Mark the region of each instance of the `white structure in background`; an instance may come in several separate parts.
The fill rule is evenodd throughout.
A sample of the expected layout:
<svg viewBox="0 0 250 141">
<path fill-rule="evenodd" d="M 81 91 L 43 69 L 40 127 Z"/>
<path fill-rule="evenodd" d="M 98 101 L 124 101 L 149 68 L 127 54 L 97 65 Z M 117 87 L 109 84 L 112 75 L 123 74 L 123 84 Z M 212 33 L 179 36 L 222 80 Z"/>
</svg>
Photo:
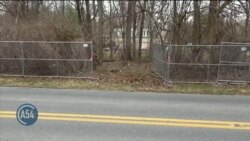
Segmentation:
<svg viewBox="0 0 250 141">
<path fill-rule="evenodd" d="M 143 28 L 142 44 L 142 49 L 148 49 L 149 47 L 149 43 L 150 39 L 149 35 L 149 31 L 146 27 L 144 30 Z M 114 34 L 113 36 L 115 40 L 116 43 L 122 44 L 122 35 L 124 34 L 125 37 L 125 30 L 124 30 L 121 28 L 115 28 L 114 30 Z M 139 29 L 137 29 L 136 32 L 136 43 L 137 43 L 136 47 L 138 48 L 139 40 Z M 133 32 L 131 32 L 131 37 L 133 37 Z M 133 29 L 130 30 L 133 31 Z"/>
</svg>

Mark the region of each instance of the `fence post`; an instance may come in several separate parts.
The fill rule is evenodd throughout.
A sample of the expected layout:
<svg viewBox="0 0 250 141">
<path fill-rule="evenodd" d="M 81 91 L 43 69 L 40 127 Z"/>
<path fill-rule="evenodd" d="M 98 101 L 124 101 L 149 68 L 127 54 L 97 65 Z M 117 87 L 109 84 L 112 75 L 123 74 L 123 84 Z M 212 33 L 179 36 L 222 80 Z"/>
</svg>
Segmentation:
<svg viewBox="0 0 250 141">
<path fill-rule="evenodd" d="M 94 71 L 93 73 L 94 69 L 94 62 L 95 64 L 94 60 L 94 56 L 95 58 L 93 49 L 94 47 L 93 42 L 91 42 L 90 46 L 91 56 L 90 60 L 91 64 L 90 62 L 91 66 L 91 77 L 95 76 L 94 75 Z M 112 51 L 112 50 L 111 49 L 111 51 Z"/>
<path fill-rule="evenodd" d="M 22 76 L 26 75 L 25 74 L 24 63 L 24 56 L 23 45 L 23 41 L 19 42 L 21 43 L 21 62 L 22 72 Z"/>
<path fill-rule="evenodd" d="M 250 84 L 250 61 L 248 67 L 249 67 L 249 71 L 248 71 L 248 83 Z M 248 46 L 250 50 L 250 46 Z M 248 62 L 248 60 L 246 60 Z M 247 52 L 248 53 L 248 52 Z M 247 54 L 248 55 L 248 54 Z"/>
<path fill-rule="evenodd" d="M 56 59 L 56 65 L 57 69 L 56 67 L 57 71 L 57 77 L 58 75 L 58 66 L 59 68 L 58 58 L 59 48 L 60 44 L 59 47 L 57 43 L 56 45 L 55 55 Z"/>
<path fill-rule="evenodd" d="M 208 68 L 207 73 L 207 82 L 210 82 L 210 64 L 211 54 L 210 56 L 211 52 L 211 46 L 209 44 L 209 57 L 207 67 L 208 67 L 207 70 Z"/>
<path fill-rule="evenodd" d="M 167 78 L 169 83 L 170 81 L 170 75 L 169 77 L 170 73 L 169 70 L 170 72 L 170 67 L 171 63 L 170 65 L 171 61 L 170 63 L 171 59 L 170 61 L 171 57 L 170 56 L 172 52 L 172 48 L 170 45 L 167 53 Z"/>
<path fill-rule="evenodd" d="M 220 48 L 219 61 L 217 75 L 217 84 L 219 80 L 220 69 L 221 61 L 222 47 L 222 44 L 219 46 Z"/>
<path fill-rule="evenodd" d="M 249 66 L 248 77 L 248 82 L 250 85 L 250 62 L 249 64 L 248 68 Z"/>
</svg>

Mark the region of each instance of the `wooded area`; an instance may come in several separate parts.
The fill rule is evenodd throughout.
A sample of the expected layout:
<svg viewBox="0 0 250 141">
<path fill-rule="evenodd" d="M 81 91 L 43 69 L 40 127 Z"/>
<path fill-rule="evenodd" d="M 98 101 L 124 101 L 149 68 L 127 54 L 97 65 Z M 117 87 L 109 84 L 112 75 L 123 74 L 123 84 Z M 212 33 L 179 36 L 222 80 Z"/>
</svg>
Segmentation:
<svg viewBox="0 0 250 141">
<path fill-rule="evenodd" d="M 71 1 L 67 0 L 55 1 L 34 1 L 24 0 L 22 1 L 0 1 L 0 40 L 5 41 L 19 40 L 22 41 L 92 41 L 94 45 L 94 51 L 96 55 L 96 64 L 101 64 L 104 60 L 104 49 L 109 49 L 109 59 L 113 60 L 117 50 L 121 52 L 120 58 L 126 63 L 134 60 L 141 61 L 142 57 L 142 39 L 144 35 L 144 29 L 148 29 L 149 52 L 145 55 L 149 58 L 152 58 L 152 47 L 153 43 L 171 44 L 181 45 L 190 43 L 195 44 L 207 44 L 211 45 L 218 44 L 222 42 L 250 42 L 249 33 L 250 0 L 223 1 L 215 0 L 206 1 L 192 0 L 148 0 L 122 1 L 110 0 L 106 1 L 88 0 L 77 0 Z M 121 46 L 117 41 L 116 28 L 121 32 Z M 200 52 L 197 49 L 197 54 Z"/>
</svg>

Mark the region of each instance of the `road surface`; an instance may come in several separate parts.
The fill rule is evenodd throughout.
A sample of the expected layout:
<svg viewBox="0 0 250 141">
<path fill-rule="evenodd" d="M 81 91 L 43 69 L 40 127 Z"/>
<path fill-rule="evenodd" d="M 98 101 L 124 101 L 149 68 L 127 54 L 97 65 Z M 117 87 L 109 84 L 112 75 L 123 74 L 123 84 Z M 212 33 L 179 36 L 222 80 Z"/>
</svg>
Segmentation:
<svg viewBox="0 0 250 141">
<path fill-rule="evenodd" d="M 250 96 L 221 96 L 203 95 L 181 94 L 148 93 L 138 92 L 101 91 L 93 90 L 54 89 L 34 88 L 0 87 L 0 141 L 18 141 L 22 140 L 43 141 L 136 141 L 143 141 L 147 140 L 152 141 L 212 141 L 216 140 L 223 141 L 250 141 Z M 35 105 L 39 112 L 38 120 L 34 125 L 28 126 L 23 126 L 16 120 L 15 113 L 18 107 L 26 102 Z"/>
</svg>

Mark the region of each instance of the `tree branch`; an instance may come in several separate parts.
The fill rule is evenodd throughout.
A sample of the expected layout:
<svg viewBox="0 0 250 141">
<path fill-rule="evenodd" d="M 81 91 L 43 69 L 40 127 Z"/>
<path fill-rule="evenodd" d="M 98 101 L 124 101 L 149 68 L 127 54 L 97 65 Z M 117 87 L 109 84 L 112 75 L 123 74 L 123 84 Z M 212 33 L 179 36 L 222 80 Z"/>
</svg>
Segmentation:
<svg viewBox="0 0 250 141">
<path fill-rule="evenodd" d="M 230 4 L 232 1 L 233 0 L 228 0 L 226 1 L 220 6 L 218 10 L 218 14 L 220 14 L 226 6 Z"/>
</svg>

